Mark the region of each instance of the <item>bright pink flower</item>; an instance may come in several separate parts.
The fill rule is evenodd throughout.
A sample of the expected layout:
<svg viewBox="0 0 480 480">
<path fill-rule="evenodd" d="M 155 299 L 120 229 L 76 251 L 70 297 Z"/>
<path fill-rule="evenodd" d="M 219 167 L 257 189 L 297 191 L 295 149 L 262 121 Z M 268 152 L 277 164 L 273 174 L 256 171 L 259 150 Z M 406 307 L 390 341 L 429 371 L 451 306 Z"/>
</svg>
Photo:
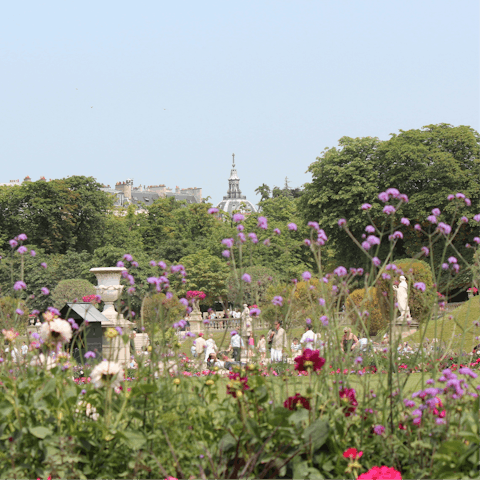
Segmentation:
<svg viewBox="0 0 480 480">
<path fill-rule="evenodd" d="M 354 413 L 358 405 L 356 398 L 356 393 L 354 389 L 342 388 L 339 392 L 340 399 L 342 399 L 342 403 L 345 403 L 346 405 L 343 410 L 346 417 L 349 417 L 353 413 Z"/>
<path fill-rule="evenodd" d="M 387 202 L 389 200 L 389 196 L 387 192 L 382 192 L 378 195 L 378 199 L 383 202 Z"/>
<path fill-rule="evenodd" d="M 369 225 L 365 227 L 365 231 L 368 233 L 375 233 L 375 227 L 371 225 Z"/>
<path fill-rule="evenodd" d="M 342 218 L 343 219 L 339 219 L 338 221 L 338 225 L 341 229 L 341 227 L 346 225 L 347 221 L 346 223 L 346 219 Z"/>
<path fill-rule="evenodd" d="M 372 208 L 372 205 L 368 203 L 364 203 L 363 205 L 362 203 L 361 209 L 364 210 L 368 210 Z"/>
<path fill-rule="evenodd" d="M 296 364 L 295 366 L 295 370 L 300 371 L 318 371 L 322 368 L 325 363 L 325 359 L 319 356 L 319 350 L 313 350 L 306 348 L 302 355 L 296 357 L 294 360 Z"/>
<path fill-rule="evenodd" d="M 244 273 L 242 276 L 242 280 L 247 283 L 251 283 L 251 277 L 248 273 Z"/>
<path fill-rule="evenodd" d="M 208 211 L 209 214 L 215 214 L 219 212 L 219 209 L 214 207 L 213 208 L 209 208 Z"/>
<path fill-rule="evenodd" d="M 308 271 L 306 271 L 302 273 L 302 277 L 304 281 L 309 281 L 311 278 L 311 273 Z"/>
<path fill-rule="evenodd" d="M 380 467 L 374 466 L 369 471 L 358 476 L 358 480 L 402 480 L 401 473 L 391 467 L 383 466 Z"/>
<path fill-rule="evenodd" d="M 386 205 L 383 209 L 383 213 L 388 214 L 386 215 L 394 214 L 396 212 L 395 207 L 394 207 L 391 205 Z"/>
<path fill-rule="evenodd" d="M 410 220 L 407 218 L 403 217 L 401 220 L 401 223 L 406 226 L 409 226 L 410 224 Z"/>
<path fill-rule="evenodd" d="M 357 451 L 357 449 L 355 448 L 350 448 L 343 452 L 344 459 L 345 458 L 358 459 L 363 455 L 363 451 Z"/>
<path fill-rule="evenodd" d="M 293 231 L 297 231 L 297 225 L 294 223 L 289 223 L 287 226 L 289 230 Z"/>
</svg>

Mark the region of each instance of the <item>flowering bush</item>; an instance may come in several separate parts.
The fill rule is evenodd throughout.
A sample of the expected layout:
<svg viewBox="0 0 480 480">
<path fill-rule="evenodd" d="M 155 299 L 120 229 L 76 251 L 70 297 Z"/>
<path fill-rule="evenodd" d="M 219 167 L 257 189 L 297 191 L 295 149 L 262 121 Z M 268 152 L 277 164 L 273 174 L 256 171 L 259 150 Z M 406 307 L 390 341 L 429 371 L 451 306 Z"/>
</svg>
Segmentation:
<svg viewBox="0 0 480 480">
<path fill-rule="evenodd" d="M 148 295 L 160 295 L 150 306 L 155 319 L 150 322 L 152 346 L 123 365 L 110 355 L 129 341 L 129 333 L 118 326 L 104 331 L 104 344 L 109 346 L 98 356 L 87 346 L 77 362 L 72 356 L 73 340 L 88 342 L 86 322 L 79 327 L 73 319 L 64 318 L 53 308 L 44 312 L 40 335 L 28 337 L 29 349 L 25 356 L 16 349 L 17 330 L 4 329 L 9 351 L 0 362 L 0 443 L 0 477 L 30 478 L 57 477 L 68 478 L 320 478 L 477 478 L 480 459 L 479 377 L 480 363 L 474 357 L 449 356 L 438 347 L 428 352 L 424 328 L 418 332 L 419 341 L 412 352 L 404 353 L 401 336 L 393 330 L 394 308 L 388 309 L 388 342 L 367 351 L 357 350 L 352 358 L 340 350 L 343 299 L 361 283 L 367 290 L 385 282 L 385 291 L 392 293 L 395 278 L 382 275 L 393 270 L 394 259 L 380 248 L 381 242 L 399 242 L 401 229 L 410 227 L 400 211 L 409 198 L 393 188 L 379 194 L 386 221 L 385 230 L 378 228 L 364 239 L 355 238 L 344 219 L 336 223 L 357 245 L 365 258 L 365 267 L 348 268 L 337 264 L 324 271 L 322 251 L 329 238 L 315 221 L 305 226 L 290 221 L 281 227 L 252 216 L 236 215 L 234 226 L 236 233 L 223 240 L 229 254 L 227 258 L 239 283 L 245 272 L 240 259 L 248 258 L 246 248 L 254 259 L 255 248 L 268 248 L 288 235 L 298 237 L 299 245 L 312 255 L 312 269 L 301 268 L 285 292 L 273 291 L 268 302 L 291 336 L 292 308 L 298 283 L 303 282 L 299 295 L 314 315 L 294 320 L 307 323 L 318 335 L 315 348 L 307 349 L 290 364 L 271 365 L 233 364 L 228 372 L 228 360 L 204 367 L 201 357 L 194 361 L 183 354 L 175 330 L 179 320 L 168 316 L 168 304 L 173 301 L 183 316 L 202 292 L 190 291 L 176 302 L 173 286 L 185 280 L 185 267 L 150 261 L 155 274 L 137 278 L 135 261 L 130 253 L 120 258 L 126 269 L 124 280 L 134 289 L 143 281 Z M 409 278 L 410 289 L 422 299 L 432 293 L 433 304 L 440 273 L 432 269 L 432 282 L 414 275 Z M 441 220 L 424 233 L 429 244 L 446 238 L 448 248 L 455 230 Z M 26 302 L 26 284 L 22 275 L 12 281 L 12 291 Z M 448 275 L 455 276 L 464 265 L 450 254 L 445 257 Z M 135 319 L 129 302 L 117 305 L 129 319 Z M 479 318 L 462 327 L 466 333 L 477 332 Z M 358 209 L 368 218 L 373 204 L 365 204 Z M 465 202 L 467 198 L 454 195 L 451 202 Z M 434 306 L 429 321 L 437 323 Z M 307 228 L 310 232 L 309 238 L 302 238 Z M 426 255 L 420 246 L 418 255 Z M 372 217 L 367 222 L 374 229 Z"/>
</svg>

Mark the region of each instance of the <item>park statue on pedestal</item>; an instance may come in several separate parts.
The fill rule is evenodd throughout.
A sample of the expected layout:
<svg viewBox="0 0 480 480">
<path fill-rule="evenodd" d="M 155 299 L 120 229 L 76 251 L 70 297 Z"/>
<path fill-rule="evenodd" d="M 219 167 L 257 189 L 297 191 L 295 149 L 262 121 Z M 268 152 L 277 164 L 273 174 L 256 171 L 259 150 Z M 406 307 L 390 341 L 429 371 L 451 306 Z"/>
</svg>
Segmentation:
<svg viewBox="0 0 480 480">
<path fill-rule="evenodd" d="M 396 319 L 396 323 L 404 323 L 405 320 L 411 320 L 410 309 L 408 303 L 408 285 L 405 276 L 401 275 L 399 278 L 400 282 L 398 286 L 394 285 L 393 287 L 396 292 L 396 296 L 398 309 L 401 315 Z"/>
</svg>

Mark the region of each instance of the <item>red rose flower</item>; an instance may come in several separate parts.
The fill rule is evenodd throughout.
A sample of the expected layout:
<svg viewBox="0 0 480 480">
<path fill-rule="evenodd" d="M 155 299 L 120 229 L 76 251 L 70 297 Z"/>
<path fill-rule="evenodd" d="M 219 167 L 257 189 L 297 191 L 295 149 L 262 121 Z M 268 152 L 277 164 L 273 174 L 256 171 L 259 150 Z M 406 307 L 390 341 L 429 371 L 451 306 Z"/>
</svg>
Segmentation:
<svg viewBox="0 0 480 480">
<path fill-rule="evenodd" d="M 401 473 L 391 467 L 384 466 L 380 467 L 375 466 L 367 472 L 362 474 L 358 478 L 358 480 L 402 480 Z"/>
<path fill-rule="evenodd" d="M 308 399 L 302 396 L 298 393 L 297 393 L 293 396 L 288 398 L 284 403 L 284 407 L 290 410 L 295 410 L 299 408 L 304 408 L 308 410 L 312 409 L 311 408 Z"/>
<path fill-rule="evenodd" d="M 339 393 L 340 399 L 346 399 L 343 401 L 347 404 L 344 409 L 345 416 L 348 417 L 355 412 L 358 403 L 356 399 L 356 393 L 354 389 L 342 388 Z"/>
<path fill-rule="evenodd" d="M 348 448 L 343 454 L 344 458 L 349 458 L 356 459 L 360 458 L 363 454 L 363 451 L 357 451 L 357 449 L 355 448 Z"/>
<path fill-rule="evenodd" d="M 314 351 L 310 349 L 305 349 L 302 355 L 298 356 L 294 360 L 296 363 L 295 370 L 302 371 L 309 371 L 307 370 L 317 371 L 321 370 L 321 369 L 325 363 L 325 359 L 319 356 L 319 350 Z"/>
</svg>

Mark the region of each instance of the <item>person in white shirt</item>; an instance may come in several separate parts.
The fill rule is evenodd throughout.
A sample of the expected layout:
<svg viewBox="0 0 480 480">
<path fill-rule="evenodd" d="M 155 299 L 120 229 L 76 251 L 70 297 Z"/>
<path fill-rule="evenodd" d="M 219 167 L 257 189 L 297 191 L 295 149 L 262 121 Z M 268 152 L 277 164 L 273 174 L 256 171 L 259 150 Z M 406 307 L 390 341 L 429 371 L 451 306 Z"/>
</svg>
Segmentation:
<svg viewBox="0 0 480 480">
<path fill-rule="evenodd" d="M 307 325 L 306 328 L 305 332 L 302 336 L 300 342 L 302 346 L 305 344 L 305 349 L 314 349 L 315 347 L 316 336 L 312 329 L 311 325 Z"/>
<path fill-rule="evenodd" d="M 27 357 L 26 356 L 28 352 L 28 346 L 27 346 L 25 341 L 24 341 L 21 347 L 21 352 L 23 357 Z"/>
<path fill-rule="evenodd" d="M 213 338 L 212 334 L 210 334 L 208 340 L 206 341 L 205 348 L 205 361 L 206 363 L 211 353 L 215 353 L 219 350 L 214 339 Z"/>
</svg>

